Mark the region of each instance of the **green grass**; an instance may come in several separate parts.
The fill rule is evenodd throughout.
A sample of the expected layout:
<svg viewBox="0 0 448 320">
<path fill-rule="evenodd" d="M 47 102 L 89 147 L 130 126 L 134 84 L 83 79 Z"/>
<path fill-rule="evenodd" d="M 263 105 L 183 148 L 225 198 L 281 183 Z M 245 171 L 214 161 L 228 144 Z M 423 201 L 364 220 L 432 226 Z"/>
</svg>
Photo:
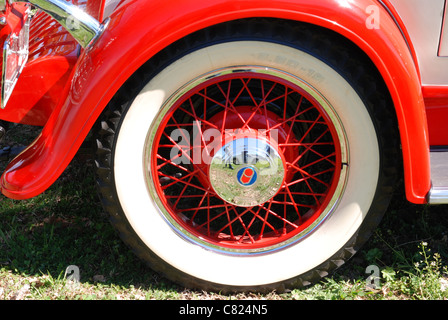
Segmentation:
<svg viewBox="0 0 448 320">
<path fill-rule="evenodd" d="M 377 300 L 410 299 L 423 300 L 448 299 L 448 206 L 420 206 L 409 204 L 400 194 L 396 195 L 383 221 L 371 239 L 359 253 L 333 275 L 310 287 L 281 293 L 273 292 L 268 294 L 248 293 L 233 295 L 222 295 L 218 293 L 195 291 L 177 286 L 147 268 L 122 242 L 110 224 L 98 201 L 94 184 L 92 161 L 78 156 L 51 189 L 31 200 L 17 201 L 0 196 L 0 299 L 73 300 L 124 299 L 187 300 L 261 299 L 278 300 L 312 299 L 317 300 Z M 368 287 L 366 268 L 371 265 L 377 267 L 379 278 L 376 287 Z M 68 281 L 64 273 L 69 265 L 77 265 L 80 271 L 80 282 Z M 2 162 L 1 169 L 7 164 Z"/>
</svg>

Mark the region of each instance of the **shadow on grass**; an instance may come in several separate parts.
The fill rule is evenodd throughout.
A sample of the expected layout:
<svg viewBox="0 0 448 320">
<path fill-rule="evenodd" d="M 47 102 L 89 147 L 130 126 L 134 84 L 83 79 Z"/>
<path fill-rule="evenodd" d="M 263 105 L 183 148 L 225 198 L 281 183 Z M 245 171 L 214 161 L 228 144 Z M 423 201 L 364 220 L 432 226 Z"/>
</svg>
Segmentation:
<svg viewBox="0 0 448 320">
<path fill-rule="evenodd" d="M 340 278 L 354 281 L 367 279 L 366 267 L 373 265 L 381 269 L 390 268 L 402 273 L 416 275 L 416 263 L 420 263 L 424 258 L 422 254 L 422 243 L 427 248 L 431 261 L 436 252 L 440 257 L 440 269 L 448 267 L 448 205 L 429 206 L 409 203 L 400 191 L 393 198 L 388 210 L 380 224 L 364 247 L 346 264 L 336 272 L 335 276 Z"/>
<path fill-rule="evenodd" d="M 1 196 L 0 209 L 0 268 L 5 268 L 19 274 L 33 276 L 45 274 L 50 275 L 54 278 L 63 277 L 67 267 L 73 264 L 80 269 L 80 281 L 92 283 L 99 281 L 124 287 L 136 287 L 179 291 L 183 290 L 158 275 L 141 262 L 121 240 L 103 212 L 96 192 L 93 173 L 92 160 L 88 160 L 75 158 L 69 167 L 53 186 L 43 194 L 29 200 L 21 201 L 14 201 Z M 366 267 L 373 264 L 381 268 L 388 266 L 412 270 L 413 263 L 419 260 L 419 244 L 425 241 L 434 252 L 438 252 L 445 267 L 448 260 L 448 206 L 419 206 L 408 203 L 403 196 L 396 195 L 382 222 L 370 240 L 356 256 L 336 272 L 335 277 L 355 281 L 366 278 Z"/>
<path fill-rule="evenodd" d="M 139 260 L 121 240 L 103 212 L 96 192 L 92 164 L 92 160 L 83 160 L 75 159 L 69 167 L 51 188 L 44 193 L 32 199 L 20 201 L 10 200 L 1 195 L 0 204 L 0 267 L 25 276 L 51 275 L 54 279 L 64 277 L 67 267 L 73 265 L 79 268 L 81 282 L 100 282 L 127 287 L 131 286 L 144 288 L 163 289 L 176 289 L 177 287 L 155 273 Z"/>
</svg>

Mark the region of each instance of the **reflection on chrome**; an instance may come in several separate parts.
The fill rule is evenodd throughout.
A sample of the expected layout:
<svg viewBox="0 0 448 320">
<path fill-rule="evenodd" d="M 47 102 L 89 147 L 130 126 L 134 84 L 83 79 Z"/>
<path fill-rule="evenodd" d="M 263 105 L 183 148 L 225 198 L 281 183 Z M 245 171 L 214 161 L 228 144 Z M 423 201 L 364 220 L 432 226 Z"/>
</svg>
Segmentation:
<svg viewBox="0 0 448 320">
<path fill-rule="evenodd" d="M 266 141 L 260 139 L 248 138 L 241 138 L 232 141 L 223 146 L 215 155 L 212 160 L 209 170 L 210 176 L 210 181 L 216 193 L 224 200 L 228 202 L 239 206 L 246 207 L 254 206 L 264 203 L 277 194 L 283 182 L 284 178 L 285 170 L 282 159 L 278 151 Z"/>
<path fill-rule="evenodd" d="M 12 93 L 20 75 L 28 59 L 29 47 L 29 26 L 30 28 L 29 7 L 26 12 L 27 18 L 22 28 L 18 33 L 11 33 L 7 38 L 3 46 L 2 80 L 1 93 L 1 103 L 0 107 L 4 109 Z"/>
<path fill-rule="evenodd" d="M 62 0 L 0 0 L 0 7 L 2 2 L 9 1 L 10 3 L 17 2 L 22 2 L 29 3 L 47 13 L 62 25 L 76 40 L 81 46 L 85 48 L 92 44 L 99 36 L 105 28 L 107 21 L 105 23 L 101 24 L 94 18 L 78 7 L 69 2 Z"/>
</svg>

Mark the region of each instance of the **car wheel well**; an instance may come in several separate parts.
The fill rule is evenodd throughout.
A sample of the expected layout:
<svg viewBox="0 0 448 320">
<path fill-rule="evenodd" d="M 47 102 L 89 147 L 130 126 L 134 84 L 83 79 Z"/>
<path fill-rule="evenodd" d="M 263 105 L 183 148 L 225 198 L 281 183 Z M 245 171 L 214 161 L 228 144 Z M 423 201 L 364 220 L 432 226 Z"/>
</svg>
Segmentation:
<svg viewBox="0 0 448 320">
<path fill-rule="evenodd" d="M 340 73 L 353 87 L 362 98 L 373 121 L 384 156 L 380 159 L 380 180 L 373 203 L 375 211 L 384 212 L 392 195 L 398 174 L 399 153 L 399 138 L 392 101 L 378 72 L 365 54 L 344 39 L 330 31 L 306 24 L 274 19 L 245 19 L 217 25 L 197 32 L 176 42 L 155 56 L 124 85 L 104 113 L 97 127 L 97 153 L 96 161 L 99 191 L 102 195 L 103 206 L 110 212 L 112 222 L 128 245 L 130 245 L 138 256 L 147 261 L 157 270 L 184 284 L 194 287 L 234 291 L 234 288 L 201 281 L 179 272 L 171 267 L 160 267 L 158 258 L 146 249 L 145 245 L 130 227 L 126 217 L 121 212 L 114 186 L 114 159 L 112 155 L 115 151 L 116 134 L 121 130 L 122 121 L 135 97 L 146 84 L 145 80 L 150 79 L 177 59 L 211 44 L 216 44 L 233 41 L 264 40 L 288 45 L 309 53 L 328 64 Z M 361 224 L 360 228 L 344 246 L 341 250 L 321 265 L 299 277 L 288 280 L 287 287 L 307 285 L 339 267 L 342 261 L 350 258 L 368 238 L 374 227 L 378 225 L 383 214 L 375 214 Z M 283 289 L 285 284 L 273 283 L 256 289 L 261 290 Z M 238 289 L 244 291 L 246 286 Z"/>
<path fill-rule="evenodd" d="M 203 47 L 205 43 L 212 45 L 235 40 L 235 35 L 239 35 L 237 39 L 242 41 L 253 40 L 269 41 L 280 44 L 287 44 L 317 57 L 340 73 L 349 83 L 355 84 L 354 88 L 362 96 L 367 98 L 364 102 L 371 105 L 369 111 L 375 112 L 381 126 L 390 127 L 390 135 L 399 140 L 400 136 L 397 117 L 393 101 L 386 84 L 380 72 L 368 55 L 356 44 L 342 35 L 332 30 L 312 24 L 299 21 L 261 17 L 234 20 L 221 23 L 194 32 L 176 41 L 155 55 L 141 67 L 146 73 L 149 71 L 155 75 L 173 62 L 170 57 L 188 54 Z M 399 158 L 396 166 L 403 177 L 403 160 Z"/>
</svg>

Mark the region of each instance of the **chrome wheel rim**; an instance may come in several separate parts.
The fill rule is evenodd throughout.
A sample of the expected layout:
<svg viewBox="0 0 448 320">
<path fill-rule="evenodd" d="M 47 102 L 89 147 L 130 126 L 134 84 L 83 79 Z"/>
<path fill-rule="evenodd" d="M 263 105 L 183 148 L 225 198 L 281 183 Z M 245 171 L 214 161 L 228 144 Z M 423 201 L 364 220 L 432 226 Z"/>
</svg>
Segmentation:
<svg viewBox="0 0 448 320">
<path fill-rule="evenodd" d="M 305 238 L 331 215 L 344 191 L 348 173 L 348 145 L 344 129 L 338 116 L 326 99 L 313 87 L 299 78 L 279 70 L 256 66 L 243 66 L 212 71 L 199 77 L 188 83 L 165 101 L 152 125 L 147 137 L 145 162 L 147 186 L 152 198 L 163 217 L 176 233 L 186 240 L 211 250 L 232 255 L 264 254 L 285 248 Z M 259 180 L 261 173 L 255 165 L 243 161 L 224 178 L 226 170 L 222 168 L 226 150 L 231 144 L 236 146 L 231 156 L 242 156 L 245 143 L 250 141 L 255 146 L 250 152 L 250 156 L 262 158 L 278 171 L 266 174 L 265 180 Z M 231 81 L 241 81 L 241 91 L 250 91 L 248 83 L 260 80 L 259 96 L 248 98 L 241 105 L 232 105 L 230 95 L 227 102 L 216 101 L 205 93 L 214 86 L 224 98 L 231 88 L 222 84 Z M 170 126 L 191 133 L 196 129 L 201 135 L 205 128 L 221 131 L 221 140 L 211 148 L 200 144 L 195 150 L 194 143 L 198 139 L 204 141 L 204 134 L 199 138 L 193 136 L 190 145 L 181 146 L 182 132 L 177 135 L 177 141 L 167 130 Z M 161 154 L 161 150 L 168 145 L 177 149 L 176 159 L 190 160 L 189 166 L 184 166 Z M 294 115 L 282 119 L 279 105 L 286 104 L 287 99 L 295 100 L 297 109 Z M 199 114 L 200 107 L 192 102 L 193 95 L 216 105 Z M 311 174 L 306 170 L 313 166 L 313 162 L 328 164 L 326 172 Z M 267 124 L 252 128 L 250 124 L 255 120 L 254 109 L 262 115 Z M 238 122 L 238 110 L 242 110 L 239 115 L 247 123 L 242 125 L 228 124 L 233 113 L 234 122 Z M 270 96 L 276 85 L 284 92 L 284 98 Z M 185 124 L 175 113 L 180 111 L 194 121 Z M 253 129 L 269 131 L 262 139 L 253 134 Z M 283 211 L 295 211 L 297 218 L 288 218 L 280 209 L 283 205 Z M 246 169 L 250 171 L 252 180 L 241 181 Z M 320 147 L 328 143 L 330 151 L 320 155 Z M 324 191 L 315 191 L 312 183 L 325 185 Z M 273 128 L 278 129 L 282 138 L 272 139 Z M 196 203 L 189 208 L 181 208 L 180 204 L 188 201 Z M 313 132 L 314 140 L 305 142 L 302 138 Z M 192 156 L 196 153 L 209 156 L 199 161 Z M 170 174 L 162 168 L 178 168 L 178 173 Z M 254 193 L 257 185 L 264 187 L 264 192 Z M 312 111 L 316 115 L 306 119 L 305 114 Z M 219 220 L 224 227 L 210 226 Z M 289 141 L 291 134 L 296 129 L 294 141 Z M 230 141 L 224 129 L 231 129 Z M 299 197 L 313 199 L 299 203 Z M 322 176 L 329 173 L 326 181 L 319 181 Z M 281 221 L 273 226 L 268 219 Z M 178 193 L 168 190 L 178 185 Z M 270 154 L 262 153 L 268 146 L 271 150 Z M 240 223 L 239 229 L 231 227 L 233 223 Z M 283 101 L 271 108 L 272 101 Z M 231 188 L 236 189 L 236 193 L 228 195 Z M 204 219 L 196 219 L 198 215 L 209 216 Z M 261 223 L 256 232 L 250 229 Z M 301 190 L 295 187 L 300 184 L 306 185 Z M 307 153 L 311 159 L 304 162 Z M 198 191 L 189 194 L 190 188 Z M 191 154 L 185 158 L 188 149 Z M 286 97 L 293 94 L 295 98 Z M 306 99 L 307 105 L 302 107 Z M 317 129 L 320 125 L 325 129 Z"/>
</svg>

